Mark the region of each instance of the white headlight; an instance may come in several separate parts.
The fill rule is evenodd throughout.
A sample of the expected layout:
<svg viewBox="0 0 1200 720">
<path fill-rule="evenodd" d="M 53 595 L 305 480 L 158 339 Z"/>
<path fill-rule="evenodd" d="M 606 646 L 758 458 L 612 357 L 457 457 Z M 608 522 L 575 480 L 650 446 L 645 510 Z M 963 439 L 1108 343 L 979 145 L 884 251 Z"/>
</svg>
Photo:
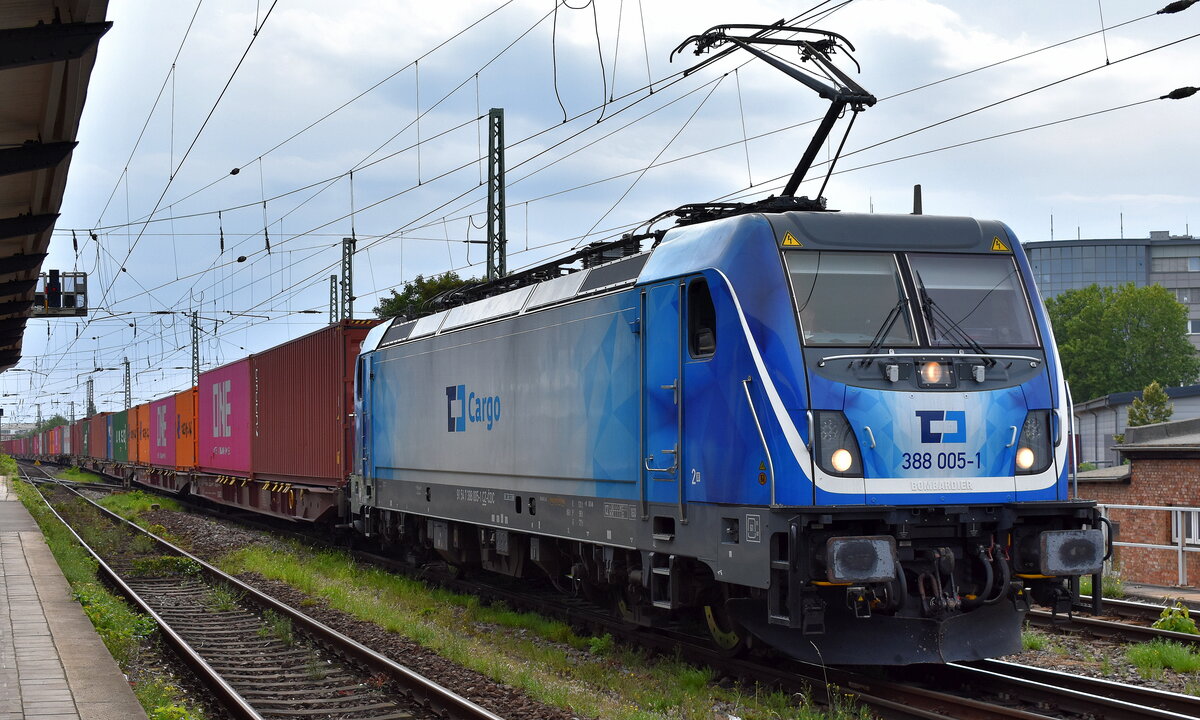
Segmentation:
<svg viewBox="0 0 1200 720">
<path fill-rule="evenodd" d="M 832 454 L 831 463 L 834 469 L 838 472 L 847 472 L 853 463 L 853 455 L 847 450 L 842 448 L 837 450 Z"/>
<path fill-rule="evenodd" d="M 1016 455 L 1016 463 L 1018 468 L 1022 470 L 1027 470 L 1032 467 L 1035 461 L 1035 454 L 1033 450 L 1027 447 L 1020 447 Z"/>
<path fill-rule="evenodd" d="M 935 362 L 928 362 L 923 365 L 921 369 L 922 378 L 926 384 L 935 385 L 941 383 L 943 378 L 944 370 L 941 363 Z"/>
</svg>

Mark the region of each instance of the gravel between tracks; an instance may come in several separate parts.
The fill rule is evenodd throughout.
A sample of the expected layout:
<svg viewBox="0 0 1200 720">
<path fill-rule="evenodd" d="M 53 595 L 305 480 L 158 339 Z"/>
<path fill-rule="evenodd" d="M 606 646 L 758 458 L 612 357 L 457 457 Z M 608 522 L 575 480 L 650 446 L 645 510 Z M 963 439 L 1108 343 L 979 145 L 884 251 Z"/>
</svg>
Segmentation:
<svg viewBox="0 0 1200 720">
<path fill-rule="evenodd" d="M 420 674 L 505 718 L 525 718 L 547 720 L 572 720 L 577 717 L 569 712 L 540 703 L 513 687 L 497 683 L 475 671 L 464 668 L 417 644 L 371 623 L 359 620 L 344 612 L 329 607 L 325 600 L 307 595 L 288 585 L 253 574 L 245 574 L 238 578 L 293 607 L 302 608 L 304 613 Z M 144 514 L 142 520 L 162 525 L 175 537 L 182 539 L 192 553 L 208 562 L 225 553 L 248 545 L 274 541 L 269 534 L 249 530 L 214 519 L 198 515 L 159 510 Z"/>
</svg>

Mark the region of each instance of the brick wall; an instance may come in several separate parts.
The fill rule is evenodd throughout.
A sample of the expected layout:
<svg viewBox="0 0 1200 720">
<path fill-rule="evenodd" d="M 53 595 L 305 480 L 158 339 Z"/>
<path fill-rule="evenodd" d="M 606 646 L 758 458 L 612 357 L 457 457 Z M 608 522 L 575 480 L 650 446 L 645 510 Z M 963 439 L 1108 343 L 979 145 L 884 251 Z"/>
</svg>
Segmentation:
<svg viewBox="0 0 1200 720">
<path fill-rule="evenodd" d="M 1079 485 L 1079 497 L 1107 504 L 1200 507 L 1200 459 L 1161 459 L 1137 458 L 1132 461 L 1130 482 L 1085 482 L 1081 477 Z M 1174 550 L 1139 548 L 1116 548 L 1116 560 L 1122 579 L 1127 582 L 1166 586 L 1179 585 L 1178 556 Z M 1111 509 L 1108 514 L 1109 519 L 1120 524 L 1118 541 L 1172 545 L 1171 514 L 1165 511 Z M 1185 553 L 1186 585 L 1193 586 L 1200 584 L 1200 553 Z"/>
</svg>

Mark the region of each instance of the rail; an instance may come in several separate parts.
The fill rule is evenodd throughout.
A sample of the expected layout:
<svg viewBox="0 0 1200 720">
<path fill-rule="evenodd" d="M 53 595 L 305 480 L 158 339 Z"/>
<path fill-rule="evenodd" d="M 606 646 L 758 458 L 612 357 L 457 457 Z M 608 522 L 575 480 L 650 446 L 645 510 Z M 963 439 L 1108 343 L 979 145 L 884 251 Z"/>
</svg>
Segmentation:
<svg viewBox="0 0 1200 720">
<path fill-rule="evenodd" d="M 1200 553 L 1200 507 L 1111 504 L 1098 504 L 1097 507 L 1105 519 L 1112 520 L 1108 516 L 1110 510 L 1122 510 L 1149 511 L 1169 513 L 1171 533 L 1174 540 L 1173 544 L 1166 544 L 1118 541 L 1114 540 L 1112 544 L 1117 547 L 1141 548 L 1155 550 L 1171 551 L 1176 554 L 1177 576 L 1176 585 L 1182 586 L 1187 585 L 1188 576 L 1185 553 Z M 1194 543 L 1189 545 L 1189 539 Z"/>
</svg>

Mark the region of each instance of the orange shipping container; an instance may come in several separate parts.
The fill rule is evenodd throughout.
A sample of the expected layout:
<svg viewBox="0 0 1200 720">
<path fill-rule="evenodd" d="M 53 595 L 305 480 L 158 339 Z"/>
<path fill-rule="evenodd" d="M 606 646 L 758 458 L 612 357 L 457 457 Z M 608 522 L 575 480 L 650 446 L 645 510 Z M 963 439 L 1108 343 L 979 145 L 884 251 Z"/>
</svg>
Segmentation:
<svg viewBox="0 0 1200 720">
<path fill-rule="evenodd" d="M 105 412 L 94 415 L 91 419 L 89 430 L 90 439 L 88 457 L 102 459 L 107 458 L 109 453 L 108 434 L 108 417 L 112 413 Z"/>
<path fill-rule="evenodd" d="M 196 466 L 198 435 L 196 431 L 197 425 L 197 388 L 193 387 L 175 395 L 176 469 L 191 469 Z"/>
<path fill-rule="evenodd" d="M 136 434 L 131 435 L 131 438 L 136 438 L 136 462 L 147 465 L 151 463 L 150 444 L 150 435 L 151 431 L 150 420 L 150 404 L 148 403 L 136 407 L 137 425 Z M 132 447 L 135 443 L 131 441 L 131 459 L 135 452 Z M 131 423 L 133 413 L 131 413 Z"/>
</svg>

